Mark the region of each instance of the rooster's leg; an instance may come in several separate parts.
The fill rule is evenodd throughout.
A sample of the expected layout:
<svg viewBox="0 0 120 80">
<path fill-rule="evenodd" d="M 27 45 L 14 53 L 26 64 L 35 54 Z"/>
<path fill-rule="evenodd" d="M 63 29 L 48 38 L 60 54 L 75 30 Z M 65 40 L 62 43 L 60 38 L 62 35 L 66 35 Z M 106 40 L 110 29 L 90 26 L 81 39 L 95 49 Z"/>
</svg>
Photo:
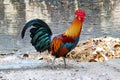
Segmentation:
<svg viewBox="0 0 120 80">
<path fill-rule="evenodd" d="M 66 61 L 65 57 L 63 57 L 65 67 L 66 69 Z"/>
<path fill-rule="evenodd" d="M 54 68 L 55 61 L 56 57 L 55 56 L 52 62 L 52 68 Z"/>
</svg>

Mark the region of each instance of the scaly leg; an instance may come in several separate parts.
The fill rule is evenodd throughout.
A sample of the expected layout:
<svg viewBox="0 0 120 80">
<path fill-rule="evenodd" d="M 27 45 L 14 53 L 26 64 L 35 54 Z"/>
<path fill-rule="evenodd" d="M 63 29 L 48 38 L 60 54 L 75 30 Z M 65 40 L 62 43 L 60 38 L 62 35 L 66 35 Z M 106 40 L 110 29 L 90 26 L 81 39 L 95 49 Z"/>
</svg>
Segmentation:
<svg viewBox="0 0 120 80">
<path fill-rule="evenodd" d="M 52 62 L 52 68 L 54 68 L 55 61 L 56 57 L 55 56 Z"/>
<path fill-rule="evenodd" d="M 66 69 L 66 61 L 65 57 L 63 57 L 65 67 Z"/>
</svg>

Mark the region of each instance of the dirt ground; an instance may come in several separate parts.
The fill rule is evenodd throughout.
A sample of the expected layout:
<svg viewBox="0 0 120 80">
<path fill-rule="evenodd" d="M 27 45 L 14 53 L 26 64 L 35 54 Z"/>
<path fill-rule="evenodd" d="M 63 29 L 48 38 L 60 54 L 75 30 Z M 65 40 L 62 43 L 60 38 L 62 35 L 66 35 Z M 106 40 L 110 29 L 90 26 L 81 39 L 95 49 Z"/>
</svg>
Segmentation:
<svg viewBox="0 0 120 80">
<path fill-rule="evenodd" d="M 109 61 L 103 62 L 77 62 L 73 60 L 68 60 L 67 58 L 67 68 L 64 68 L 64 65 L 62 60 L 57 60 L 54 69 L 51 68 L 51 61 L 43 60 L 28 60 L 24 59 L 24 60 L 19 58 L 15 56 L 7 57 L 0 61 L 0 80 L 119 80 L 120 78 L 120 59 L 114 59 Z"/>
</svg>

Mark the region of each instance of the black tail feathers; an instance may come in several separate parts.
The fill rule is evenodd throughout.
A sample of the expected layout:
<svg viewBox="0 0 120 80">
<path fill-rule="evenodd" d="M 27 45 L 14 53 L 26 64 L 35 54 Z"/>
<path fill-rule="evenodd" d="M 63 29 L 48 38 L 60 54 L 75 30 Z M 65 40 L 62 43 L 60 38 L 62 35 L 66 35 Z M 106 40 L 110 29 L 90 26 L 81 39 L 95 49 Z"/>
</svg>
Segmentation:
<svg viewBox="0 0 120 80">
<path fill-rule="evenodd" d="M 29 20 L 31 21 L 27 22 L 22 31 L 21 36 L 23 39 L 26 31 L 26 30 L 32 26 L 37 27 L 35 28 L 43 27 L 47 30 L 50 35 L 52 35 L 52 33 L 48 25 L 43 21 L 39 19 L 32 19 L 34 20 Z"/>
<path fill-rule="evenodd" d="M 51 41 L 51 37 L 52 33 L 48 25 L 43 21 L 39 19 L 34 19 L 32 20 L 28 22 L 27 22 L 22 31 L 21 36 L 23 39 L 26 31 L 29 27 L 33 26 L 34 27 L 30 29 L 30 33 L 31 33 L 30 37 L 32 38 L 31 41 L 32 45 L 34 46 L 36 50 L 42 52 L 48 49 L 49 49 Z"/>
</svg>

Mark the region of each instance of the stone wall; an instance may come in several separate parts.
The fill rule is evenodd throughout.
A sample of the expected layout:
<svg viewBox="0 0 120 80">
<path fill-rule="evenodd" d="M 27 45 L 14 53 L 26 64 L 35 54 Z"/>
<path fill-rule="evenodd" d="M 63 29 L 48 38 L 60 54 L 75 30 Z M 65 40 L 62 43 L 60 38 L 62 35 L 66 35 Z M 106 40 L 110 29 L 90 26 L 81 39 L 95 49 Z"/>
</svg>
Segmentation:
<svg viewBox="0 0 120 80">
<path fill-rule="evenodd" d="M 77 4 L 79 9 L 83 9 L 86 13 L 87 14 L 81 35 L 80 41 L 81 40 L 85 40 L 91 38 L 105 36 L 119 37 L 120 33 L 120 15 L 119 17 L 120 11 L 120 1 L 118 0 L 1 0 L 0 3 L 0 46 L 0 51 L 5 50 L 17 49 L 22 49 L 20 48 L 31 46 L 28 41 L 29 36 L 29 32 L 26 33 L 25 39 L 22 40 L 20 36 L 20 33 L 23 27 L 27 21 L 34 18 L 38 18 L 42 19 L 47 22 L 55 35 L 60 33 L 64 31 L 70 24 L 72 20 L 74 17 L 74 12 L 76 8 Z M 77 3 L 74 2 L 77 1 Z"/>
</svg>

